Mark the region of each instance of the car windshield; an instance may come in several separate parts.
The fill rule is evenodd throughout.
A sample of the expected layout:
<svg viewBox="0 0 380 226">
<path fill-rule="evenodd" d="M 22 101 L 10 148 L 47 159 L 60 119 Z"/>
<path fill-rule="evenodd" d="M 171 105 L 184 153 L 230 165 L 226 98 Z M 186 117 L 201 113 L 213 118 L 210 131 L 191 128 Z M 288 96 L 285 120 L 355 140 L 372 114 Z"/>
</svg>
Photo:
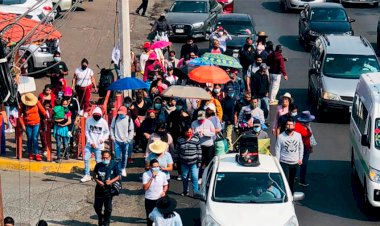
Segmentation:
<svg viewBox="0 0 380 226">
<path fill-rule="evenodd" d="M 331 21 L 340 22 L 348 21 L 347 16 L 344 10 L 342 9 L 337 8 L 333 8 L 329 9 L 330 8 L 319 8 L 315 9 L 312 9 L 311 12 L 310 19 L 311 21 L 322 22 L 333 22 Z"/>
<path fill-rule="evenodd" d="M 254 34 L 256 33 L 250 21 L 225 21 L 221 20 L 223 21 L 218 21 L 217 26 L 220 26 L 224 28 L 229 34 L 234 35 L 247 35 Z"/>
<path fill-rule="evenodd" d="M 250 173 L 228 172 L 227 173 L 221 172 L 216 174 L 215 187 L 214 186 L 213 200 L 216 202 L 239 203 L 282 203 L 287 201 L 284 185 L 284 181 L 283 181 L 280 173 Z"/>
<path fill-rule="evenodd" d="M 0 0 L 0 4 L 7 5 L 19 4 L 23 4 L 27 1 L 25 0 Z"/>
<path fill-rule="evenodd" d="M 207 10 L 207 6 L 205 1 L 175 1 L 171 8 L 170 7 L 170 12 L 193 13 L 205 13 Z"/>
<path fill-rule="evenodd" d="M 362 73 L 379 72 L 379 65 L 377 60 L 375 56 L 357 55 L 347 55 L 332 54 L 328 55 L 327 54 L 324 64 L 323 74 L 329 77 L 338 78 L 358 79 Z"/>
</svg>

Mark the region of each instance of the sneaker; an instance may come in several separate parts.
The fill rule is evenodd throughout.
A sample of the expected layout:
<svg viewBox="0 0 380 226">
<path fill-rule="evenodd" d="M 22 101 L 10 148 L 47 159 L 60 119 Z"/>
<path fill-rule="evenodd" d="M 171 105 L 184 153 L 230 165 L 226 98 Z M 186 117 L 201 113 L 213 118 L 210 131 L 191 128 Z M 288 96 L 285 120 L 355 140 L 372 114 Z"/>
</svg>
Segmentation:
<svg viewBox="0 0 380 226">
<path fill-rule="evenodd" d="M 308 187 L 310 185 L 307 183 L 301 183 L 300 181 L 299 185 L 303 187 Z"/>
<path fill-rule="evenodd" d="M 35 156 L 35 160 L 38 161 L 42 161 L 41 155 L 40 154 L 36 154 Z"/>
<path fill-rule="evenodd" d="M 29 158 L 28 156 L 29 160 L 33 160 L 34 159 L 34 155 L 31 153 L 29 153 Z"/>
<path fill-rule="evenodd" d="M 177 178 L 178 181 L 181 181 L 182 179 L 181 175 L 180 177 L 179 175 Z"/>
<path fill-rule="evenodd" d="M 55 159 L 55 161 L 56 163 L 60 163 L 61 162 L 61 158 L 59 158 Z"/>
<path fill-rule="evenodd" d="M 183 192 L 182 194 L 181 192 L 181 196 L 188 196 L 188 193 L 187 192 Z"/>
<path fill-rule="evenodd" d="M 69 154 L 66 154 L 64 158 L 66 159 L 64 160 L 69 160 Z"/>
<path fill-rule="evenodd" d="M 90 179 L 92 179 L 90 175 L 85 175 L 84 177 L 79 180 L 83 183 L 90 181 L 92 180 Z"/>
<path fill-rule="evenodd" d="M 122 169 L 121 174 L 123 177 L 127 177 L 127 174 L 126 169 Z"/>
</svg>

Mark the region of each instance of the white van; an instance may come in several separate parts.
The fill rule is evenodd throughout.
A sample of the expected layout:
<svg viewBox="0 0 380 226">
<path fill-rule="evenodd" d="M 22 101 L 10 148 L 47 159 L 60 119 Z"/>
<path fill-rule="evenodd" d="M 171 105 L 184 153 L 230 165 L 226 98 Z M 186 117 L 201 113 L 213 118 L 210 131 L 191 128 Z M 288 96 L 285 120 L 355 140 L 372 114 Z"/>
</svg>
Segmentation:
<svg viewBox="0 0 380 226">
<path fill-rule="evenodd" d="M 364 189 L 364 198 L 365 204 L 370 204 L 375 207 L 380 207 L 380 72 L 361 74 L 361 76 L 355 92 L 351 114 L 350 123 L 350 138 L 352 146 L 351 149 L 351 165 L 353 169 L 353 172 L 356 172 Z"/>
</svg>

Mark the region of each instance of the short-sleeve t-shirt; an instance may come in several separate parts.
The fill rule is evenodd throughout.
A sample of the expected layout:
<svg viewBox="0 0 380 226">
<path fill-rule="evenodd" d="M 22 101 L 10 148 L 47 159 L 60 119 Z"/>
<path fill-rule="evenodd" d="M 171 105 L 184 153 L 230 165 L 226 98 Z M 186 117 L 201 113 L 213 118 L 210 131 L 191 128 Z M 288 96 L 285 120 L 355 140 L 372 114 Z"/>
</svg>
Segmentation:
<svg viewBox="0 0 380 226">
<path fill-rule="evenodd" d="M 64 76 L 61 76 L 61 73 L 60 71 L 63 70 L 65 72 L 69 71 L 68 70 L 67 65 L 62 61 L 58 62 L 52 62 L 48 63 L 48 66 L 55 64 L 54 66 L 49 69 L 49 73 L 52 74 L 59 74 L 60 76 L 54 77 L 50 77 L 51 85 L 53 86 L 57 86 L 59 83 L 59 79 L 64 78 Z"/>
<path fill-rule="evenodd" d="M 87 68 L 84 70 L 82 68 L 78 68 L 75 70 L 76 78 L 76 85 L 82 87 L 86 87 L 90 85 L 91 85 L 92 81 L 91 80 L 94 75 L 94 74 L 92 70 L 93 69 Z"/>
<path fill-rule="evenodd" d="M 94 171 L 95 178 L 96 178 L 104 183 L 105 183 L 106 180 L 115 178 L 116 177 L 120 175 L 120 172 L 118 166 L 119 165 L 112 161 L 107 165 L 102 162 L 96 164 L 93 173 Z M 106 185 L 105 185 L 104 189 L 97 184 L 96 187 L 96 193 L 100 191 L 110 191 L 110 186 Z M 108 176 L 107 177 L 107 172 L 109 169 L 109 167 L 111 167 L 110 171 Z"/>
<path fill-rule="evenodd" d="M 147 156 L 145 161 L 148 162 L 149 162 L 153 159 L 157 159 L 159 163 L 160 167 L 162 167 L 166 168 L 169 164 L 173 164 L 173 160 L 171 154 L 169 152 L 165 152 L 162 156 L 158 156 L 157 154 L 153 153 L 151 153 Z M 170 173 L 167 171 L 163 171 L 166 175 L 168 180 L 170 179 Z"/>
<path fill-rule="evenodd" d="M 162 191 L 163 193 L 163 186 L 168 185 L 168 181 L 167 181 L 165 173 L 161 172 L 160 171 L 152 181 L 150 186 L 148 190 L 145 191 L 145 198 L 151 200 L 158 200 L 161 196 Z M 143 173 L 143 184 L 147 184 L 152 177 L 152 172 L 153 171 L 149 170 Z"/>
</svg>

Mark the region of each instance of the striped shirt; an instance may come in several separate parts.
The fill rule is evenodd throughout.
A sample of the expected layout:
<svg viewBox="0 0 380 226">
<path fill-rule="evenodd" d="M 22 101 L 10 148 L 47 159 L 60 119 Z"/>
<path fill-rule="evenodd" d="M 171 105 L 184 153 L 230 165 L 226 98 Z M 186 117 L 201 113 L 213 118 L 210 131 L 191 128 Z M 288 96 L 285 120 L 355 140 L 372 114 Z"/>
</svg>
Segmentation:
<svg viewBox="0 0 380 226">
<path fill-rule="evenodd" d="M 199 136 L 195 135 L 189 140 L 188 140 L 184 137 L 181 136 L 178 140 L 177 144 L 177 148 L 176 148 L 179 154 L 179 158 L 181 162 L 188 165 L 202 162 L 202 153 Z"/>
</svg>

